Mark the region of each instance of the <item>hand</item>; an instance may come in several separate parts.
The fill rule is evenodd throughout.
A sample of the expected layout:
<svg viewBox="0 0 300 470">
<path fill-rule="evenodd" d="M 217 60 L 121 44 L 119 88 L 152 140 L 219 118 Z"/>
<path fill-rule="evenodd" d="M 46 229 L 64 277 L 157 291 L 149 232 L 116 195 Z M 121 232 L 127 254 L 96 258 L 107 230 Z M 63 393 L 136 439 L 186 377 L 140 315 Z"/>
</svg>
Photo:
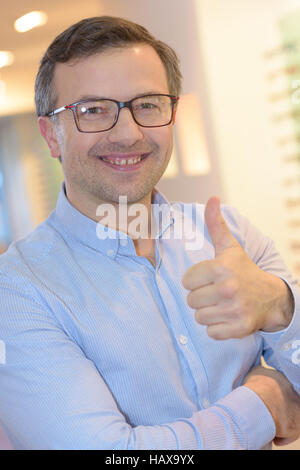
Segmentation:
<svg viewBox="0 0 300 470">
<path fill-rule="evenodd" d="M 263 401 L 269 410 L 273 418 L 276 428 L 276 436 L 273 442 L 278 446 L 282 445 L 286 445 L 296 440 L 300 434 L 300 397 L 294 390 L 292 386 L 283 374 L 275 370 L 258 366 L 250 371 L 250 373 L 245 377 L 244 385 L 253 390 Z"/>
<path fill-rule="evenodd" d="M 293 297 L 287 285 L 279 278 L 261 270 L 249 257 L 229 230 L 221 214 L 219 198 L 213 197 L 208 200 L 205 211 L 205 220 L 215 251 L 215 259 L 203 261 L 191 267 L 185 274 L 183 278 L 183 286 L 191 291 L 187 297 L 188 306 L 196 310 L 194 319 L 201 324 L 207 325 L 207 334 L 216 339 L 241 338 L 261 329 L 268 331 L 276 331 L 287 327 L 291 319 L 294 308 L 293 303 Z"/>
</svg>

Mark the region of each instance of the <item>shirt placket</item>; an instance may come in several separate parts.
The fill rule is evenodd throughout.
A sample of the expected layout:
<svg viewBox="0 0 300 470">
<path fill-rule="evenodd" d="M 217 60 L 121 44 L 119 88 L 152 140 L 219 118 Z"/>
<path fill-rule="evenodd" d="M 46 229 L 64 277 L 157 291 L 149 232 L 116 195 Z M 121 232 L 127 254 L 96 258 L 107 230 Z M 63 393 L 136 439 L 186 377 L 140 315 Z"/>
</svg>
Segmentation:
<svg viewBox="0 0 300 470">
<path fill-rule="evenodd" d="M 161 301 L 164 307 L 164 312 L 161 312 L 165 317 L 171 333 L 172 334 L 179 353 L 183 358 L 190 378 L 196 391 L 196 399 L 198 408 L 201 409 L 209 407 L 211 403 L 209 389 L 209 384 L 206 370 L 203 362 L 193 343 L 192 339 L 184 319 L 185 315 L 189 315 L 190 313 L 181 311 L 180 304 L 182 301 L 182 294 L 171 289 L 166 280 L 164 275 L 164 271 L 169 271 L 175 268 L 174 266 L 171 267 L 163 266 L 164 261 L 162 244 L 158 242 L 157 249 L 160 257 L 155 270 L 153 269 L 154 282 L 159 293 Z"/>
</svg>

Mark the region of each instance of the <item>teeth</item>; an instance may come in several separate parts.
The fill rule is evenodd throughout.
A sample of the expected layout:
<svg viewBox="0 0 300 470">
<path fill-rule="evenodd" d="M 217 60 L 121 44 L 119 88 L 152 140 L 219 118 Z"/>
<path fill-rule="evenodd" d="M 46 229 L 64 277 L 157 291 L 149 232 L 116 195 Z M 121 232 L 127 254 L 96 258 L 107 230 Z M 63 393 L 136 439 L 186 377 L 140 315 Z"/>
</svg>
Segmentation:
<svg viewBox="0 0 300 470">
<path fill-rule="evenodd" d="M 133 159 L 127 159 L 129 160 L 124 159 L 120 160 L 116 159 L 117 160 L 110 160 L 103 158 L 102 159 L 102 160 L 112 164 L 123 166 L 126 165 L 130 165 L 135 164 L 141 161 L 142 157 L 141 155 L 140 157 Z"/>
</svg>

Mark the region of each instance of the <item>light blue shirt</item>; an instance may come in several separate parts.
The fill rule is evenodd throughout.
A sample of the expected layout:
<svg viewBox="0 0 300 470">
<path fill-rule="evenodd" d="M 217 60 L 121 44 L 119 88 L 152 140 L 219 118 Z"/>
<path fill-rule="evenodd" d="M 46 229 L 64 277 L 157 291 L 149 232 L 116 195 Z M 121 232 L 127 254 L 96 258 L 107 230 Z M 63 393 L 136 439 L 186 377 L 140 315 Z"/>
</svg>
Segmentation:
<svg viewBox="0 0 300 470">
<path fill-rule="evenodd" d="M 268 409 L 253 391 L 242 385 L 244 377 L 253 366 L 259 363 L 262 353 L 271 365 L 284 372 L 300 393 L 300 299 L 298 287 L 285 268 L 270 239 L 263 236 L 244 218 L 227 205 L 222 208 L 224 217 L 232 232 L 251 258 L 263 269 L 284 279 L 293 291 L 296 306 L 293 320 L 287 329 L 276 333 L 257 332 L 245 338 L 217 341 L 208 337 L 205 327 L 195 323 L 193 310 L 186 303 L 187 292 L 182 285 L 182 276 L 191 265 L 214 256 L 213 246 L 205 228 L 203 247 L 187 251 L 185 239 L 172 238 L 179 219 L 175 217 L 181 209 L 176 205 L 169 223 L 162 224 L 156 242 L 156 267 L 145 258 L 137 256 L 132 239 L 109 228 L 110 238 L 99 239 L 99 224 L 83 215 L 70 204 L 65 195 L 63 186 L 54 212 L 26 238 L 11 245 L 8 251 L 0 257 L 0 422 L 15 449 L 260 449 L 275 437 L 275 426 Z M 198 230 L 203 224 L 203 206 L 197 205 L 192 217 L 196 225 L 196 213 L 202 217 Z M 155 204 L 168 203 L 159 192 L 155 192 Z"/>
</svg>

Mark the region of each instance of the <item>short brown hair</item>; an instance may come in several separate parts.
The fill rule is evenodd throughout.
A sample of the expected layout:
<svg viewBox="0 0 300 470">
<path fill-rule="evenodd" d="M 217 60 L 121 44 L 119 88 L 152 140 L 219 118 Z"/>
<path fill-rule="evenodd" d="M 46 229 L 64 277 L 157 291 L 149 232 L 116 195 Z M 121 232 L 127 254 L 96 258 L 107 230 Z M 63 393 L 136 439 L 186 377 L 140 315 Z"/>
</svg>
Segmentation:
<svg viewBox="0 0 300 470">
<path fill-rule="evenodd" d="M 170 93 L 179 96 L 181 92 L 181 86 L 182 76 L 180 70 L 178 56 L 172 48 L 163 42 L 156 39 L 142 26 L 122 18 L 106 16 L 98 17 L 86 18 L 73 25 L 56 37 L 47 50 L 41 61 L 35 84 L 35 99 L 37 115 L 42 116 L 46 115 L 55 108 L 56 102 L 56 97 L 52 86 L 54 71 L 56 63 L 63 63 L 73 59 L 90 56 L 110 48 L 119 47 L 125 47 L 132 44 L 143 43 L 152 46 L 158 54 L 165 68 Z"/>
</svg>

